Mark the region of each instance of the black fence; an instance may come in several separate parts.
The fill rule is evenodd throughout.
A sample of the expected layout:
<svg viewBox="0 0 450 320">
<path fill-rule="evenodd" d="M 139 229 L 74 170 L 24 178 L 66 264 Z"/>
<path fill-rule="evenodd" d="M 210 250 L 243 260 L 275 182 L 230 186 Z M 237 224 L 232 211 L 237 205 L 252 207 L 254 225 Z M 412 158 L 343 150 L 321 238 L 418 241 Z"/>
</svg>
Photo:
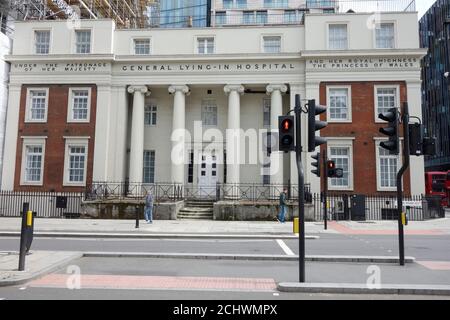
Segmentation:
<svg viewBox="0 0 450 320">
<path fill-rule="evenodd" d="M 390 196 L 378 195 L 333 194 L 327 195 L 327 212 L 329 220 L 354 220 L 358 221 L 375 220 L 398 220 L 397 203 L 397 197 L 394 195 Z M 410 197 L 404 197 L 403 202 L 403 209 L 406 213 L 409 221 L 422 221 L 426 219 L 444 217 L 445 213 L 439 203 L 427 197 L 421 196 L 414 196 Z M 324 202 L 321 194 L 312 194 L 312 202 L 314 206 L 314 215 L 316 221 L 322 221 L 324 214 Z M 430 215 L 430 212 L 438 212 L 435 214 Z"/>
<path fill-rule="evenodd" d="M 79 217 L 81 210 L 81 205 L 83 198 L 83 194 L 70 192 L 61 193 L 49 192 L 28 192 L 6 191 L 0 191 L 0 217 L 20 217 L 23 203 L 28 202 L 31 210 L 37 213 L 37 217 L 46 218 L 61 218 L 59 217 L 74 218 Z"/>
<path fill-rule="evenodd" d="M 270 201 L 277 200 L 285 187 L 288 191 L 288 198 L 294 200 L 298 198 L 298 185 L 264 184 L 253 184 L 249 183 L 229 184 L 218 183 L 214 185 L 199 186 L 197 185 L 185 185 L 169 183 L 158 183 L 148 184 L 121 182 L 115 183 L 107 182 L 95 182 L 86 188 L 85 197 L 85 201 L 108 200 L 114 200 L 137 199 L 142 198 L 149 192 L 151 192 L 155 200 L 161 202 L 166 201 L 189 200 L 209 200 L 213 201 L 228 200 L 251 201 L 249 202 Z M 305 199 L 311 199 L 310 186 L 306 184 L 305 189 Z"/>
</svg>

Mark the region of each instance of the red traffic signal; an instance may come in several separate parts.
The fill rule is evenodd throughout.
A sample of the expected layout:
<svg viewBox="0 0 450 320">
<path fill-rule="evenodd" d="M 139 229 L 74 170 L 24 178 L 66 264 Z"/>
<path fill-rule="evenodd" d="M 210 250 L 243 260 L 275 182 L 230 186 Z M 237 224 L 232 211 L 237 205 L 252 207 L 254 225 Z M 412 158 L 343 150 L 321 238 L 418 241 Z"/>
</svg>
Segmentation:
<svg viewBox="0 0 450 320">
<path fill-rule="evenodd" d="M 291 119 L 287 118 L 285 118 L 281 123 L 281 128 L 280 128 L 283 132 L 287 132 L 293 128 L 293 123 Z"/>
<path fill-rule="evenodd" d="M 278 119 L 278 126 L 279 134 L 278 132 L 279 140 L 279 145 L 278 150 L 285 152 L 293 151 L 295 148 L 295 127 L 294 129 L 295 120 L 293 116 L 280 116 Z"/>
</svg>

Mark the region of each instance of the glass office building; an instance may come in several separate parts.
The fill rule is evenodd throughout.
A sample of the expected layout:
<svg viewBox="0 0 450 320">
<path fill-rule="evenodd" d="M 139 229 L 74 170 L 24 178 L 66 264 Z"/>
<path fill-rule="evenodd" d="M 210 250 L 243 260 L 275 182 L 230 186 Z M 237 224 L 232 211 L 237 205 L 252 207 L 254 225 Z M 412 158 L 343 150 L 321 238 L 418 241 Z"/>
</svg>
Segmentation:
<svg viewBox="0 0 450 320">
<path fill-rule="evenodd" d="M 205 27 L 209 25 L 210 7 L 210 0 L 160 0 L 160 27 L 165 28 L 201 27 Z"/>
<path fill-rule="evenodd" d="M 423 17 L 420 21 L 420 33 L 421 47 L 429 49 L 427 56 L 423 59 L 422 66 L 422 100 L 425 135 L 437 137 L 437 154 L 432 157 L 426 157 L 425 165 L 427 171 L 443 171 L 450 170 L 450 0 L 437 0 L 436 2 Z"/>
</svg>

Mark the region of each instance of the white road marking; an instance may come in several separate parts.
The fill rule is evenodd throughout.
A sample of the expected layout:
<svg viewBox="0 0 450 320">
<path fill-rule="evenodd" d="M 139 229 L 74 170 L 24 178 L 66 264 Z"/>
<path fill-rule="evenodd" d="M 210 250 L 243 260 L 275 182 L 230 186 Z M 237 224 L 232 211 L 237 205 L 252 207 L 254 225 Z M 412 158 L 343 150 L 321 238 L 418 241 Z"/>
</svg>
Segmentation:
<svg viewBox="0 0 450 320">
<path fill-rule="evenodd" d="M 0 301 L 3 300 L 7 299 L 5 298 L 0 298 Z"/>
<path fill-rule="evenodd" d="M 28 288 L 24 287 L 20 287 L 19 290 L 26 290 Z"/>
<path fill-rule="evenodd" d="M 293 251 L 287 246 L 283 240 L 279 239 L 276 240 L 276 241 L 280 246 L 282 249 L 286 254 L 287 255 L 291 256 L 295 255 Z"/>
</svg>

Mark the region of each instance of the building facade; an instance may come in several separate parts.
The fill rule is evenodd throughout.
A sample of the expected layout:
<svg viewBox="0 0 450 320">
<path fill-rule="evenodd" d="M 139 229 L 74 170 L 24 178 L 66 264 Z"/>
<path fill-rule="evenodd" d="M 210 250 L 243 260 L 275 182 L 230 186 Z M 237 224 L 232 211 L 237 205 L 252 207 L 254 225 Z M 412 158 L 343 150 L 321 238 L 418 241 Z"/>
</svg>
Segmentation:
<svg viewBox="0 0 450 320">
<path fill-rule="evenodd" d="M 422 92 L 424 123 L 426 132 L 429 136 L 436 137 L 436 142 L 437 152 L 435 156 L 426 158 L 425 163 L 427 171 L 445 171 L 450 170 L 450 49 L 450 0 L 438 0 L 423 17 L 420 21 L 420 36 L 421 46 L 428 49 L 428 54 L 423 58 L 422 73 Z"/>
<path fill-rule="evenodd" d="M 330 189 L 337 192 L 371 194 L 384 194 L 395 191 L 395 173 L 402 159 L 388 155 L 378 147 L 383 138 L 378 129 L 384 125 L 376 120 L 379 112 L 407 101 L 412 115 L 421 118 L 420 61 L 425 51 L 419 47 L 417 12 L 382 13 L 376 27 L 372 27 L 372 14 L 354 14 L 316 13 L 306 14 L 301 24 L 291 25 L 171 29 L 117 29 L 111 20 L 82 20 L 76 28 L 68 28 L 65 21 L 32 21 L 16 23 L 17 43 L 8 59 L 11 63 L 11 78 L 2 190 L 80 191 L 93 182 L 109 183 L 126 181 L 139 184 L 168 183 L 202 189 L 217 183 L 235 185 L 240 184 L 287 185 L 296 181 L 297 173 L 294 155 L 281 153 L 267 140 L 268 132 L 277 130 L 279 116 L 287 113 L 294 105 L 296 93 L 303 99 L 315 99 L 328 106 L 327 119 L 329 125 L 323 133 L 328 139 L 328 154 L 344 171 L 344 178 L 330 180 Z M 424 192 L 424 160 L 414 158 L 404 182 L 406 193 L 420 194 Z M 313 192 L 320 192 L 320 180 L 311 173 L 311 156 L 303 151 L 306 180 Z M 307 119 L 305 114 L 302 119 L 302 142 L 305 151 Z"/>
</svg>

